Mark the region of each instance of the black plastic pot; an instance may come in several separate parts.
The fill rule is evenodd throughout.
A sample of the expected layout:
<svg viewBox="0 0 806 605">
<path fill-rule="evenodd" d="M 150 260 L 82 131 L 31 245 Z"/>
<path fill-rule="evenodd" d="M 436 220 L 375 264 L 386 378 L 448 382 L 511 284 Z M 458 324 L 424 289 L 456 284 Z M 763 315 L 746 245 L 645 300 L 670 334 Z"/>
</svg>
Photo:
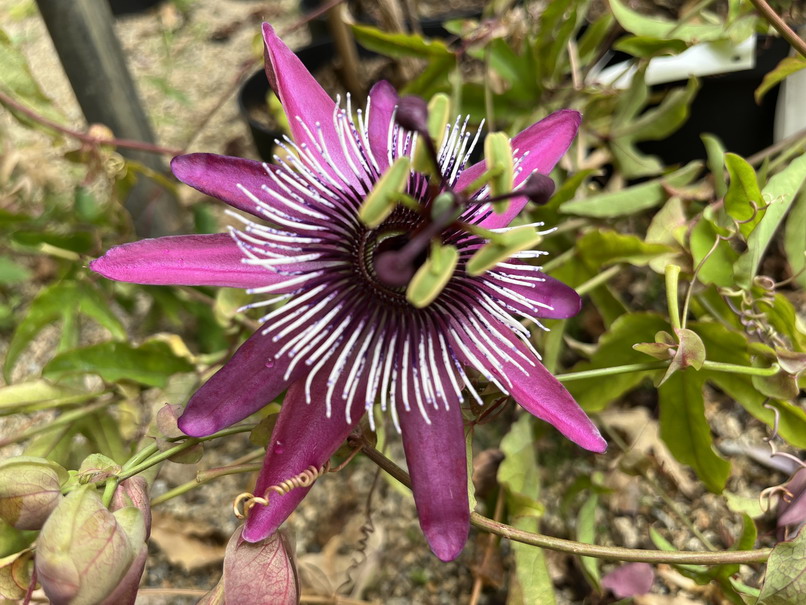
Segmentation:
<svg viewBox="0 0 806 605">
<path fill-rule="evenodd" d="M 117 16 L 141 12 L 161 3 L 164 0 L 109 0 L 109 4 L 113 14 Z"/>
<path fill-rule="evenodd" d="M 760 105 L 754 101 L 754 91 L 761 83 L 765 74 L 772 70 L 789 53 L 789 44 L 779 37 L 763 37 L 758 40 L 756 65 L 753 69 L 699 78 L 701 87 L 691 105 L 690 117 L 680 129 L 667 138 L 660 141 L 646 141 L 637 145 L 643 152 L 659 156 L 667 165 L 683 163 L 707 156 L 700 138 L 701 133 L 715 134 L 722 142 L 727 150 L 747 157 L 771 145 L 773 140 L 776 101 L 778 96 L 778 86 L 766 94 Z M 669 83 L 668 87 L 685 86 L 685 82 Z"/>
</svg>

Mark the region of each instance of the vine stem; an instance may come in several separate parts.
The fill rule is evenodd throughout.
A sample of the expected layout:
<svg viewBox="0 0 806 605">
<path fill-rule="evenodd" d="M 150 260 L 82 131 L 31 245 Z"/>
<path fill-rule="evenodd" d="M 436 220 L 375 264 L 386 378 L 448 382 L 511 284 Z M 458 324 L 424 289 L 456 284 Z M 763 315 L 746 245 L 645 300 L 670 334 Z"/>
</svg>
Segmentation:
<svg viewBox="0 0 806 605">
<path fill-rule="evenodd" d="M 732 564 L 742 564 L 767 561 L 772 551 L 771 547 L 748 551 L 699 552 L 695 551 L 668 551 L 592 545 L 520 530 L 471 511 L 469 520 L 474 527 L 521 543 L 566 553 L 603 559 L 630 562 L 713 565 Z M 409 475 L 375 448 L 365 443 L 361 443 L 361 449 L 363 453 L 386 472 L 411 489 L 411 480 Z"/>
<path fill-rule="evenodd" d="M 0 104 L 7 106 L 23 114 L 30 119 L 48 128 L 90 145 L 107 145 L 153 153 L 173 156 L 182 154 L 181 150 L 130 139 L 106 138 L 101 138 L 65 127 L 35 112 L 29 108 L 21 104 L 11 97 L 0 91 Z"/>
<path fill-rule="evenodd" d="M 229 435 L 251 431 L 255 425 L 235 425 L 235 426 L 222 430 L 216 433 L 205 437 L 193 438 L 186 438 L 177 445 L 145 459 L 141 462 L 128 466 L 124 465 L 124 470 L 114 478 L 119 482 L 138 474 L 159 463 L 175 455 L 200 443 Z M 154 452 L 153 445 L 145 449 L 150 452 Z M 141 457 L 138 453 L 135 457 L 139 458 Z"/>
<path fill-rule="evenodd" d="M 806 58 L 806 42 L 793 30 L 786 23 L 765 0 L 750 0 L 756 9 L 781 35 L 800 55 Z"/>
</svg>

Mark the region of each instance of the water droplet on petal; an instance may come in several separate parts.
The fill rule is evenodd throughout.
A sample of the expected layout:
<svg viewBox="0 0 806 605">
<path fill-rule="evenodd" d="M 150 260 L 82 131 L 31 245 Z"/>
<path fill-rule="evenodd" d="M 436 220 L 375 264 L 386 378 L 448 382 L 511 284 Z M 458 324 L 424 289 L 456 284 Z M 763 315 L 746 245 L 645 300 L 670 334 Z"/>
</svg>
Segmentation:
<svg viewBox="0 0 806 605">
<path fill-rule="evenodd" d="M 269 357 L 266 361 L 265 363 L 265 367 L 267 368 L 271 368 L 274 367 L 275 363 L 275 359 L 273 357 Z"/>
<path fill-rule="evenodd" d="M 276 442 L 273 448 L 273 452 L 278 455 L 280 455 L 284 453 L 284 447 L 281 442 Z"/>
</svg>

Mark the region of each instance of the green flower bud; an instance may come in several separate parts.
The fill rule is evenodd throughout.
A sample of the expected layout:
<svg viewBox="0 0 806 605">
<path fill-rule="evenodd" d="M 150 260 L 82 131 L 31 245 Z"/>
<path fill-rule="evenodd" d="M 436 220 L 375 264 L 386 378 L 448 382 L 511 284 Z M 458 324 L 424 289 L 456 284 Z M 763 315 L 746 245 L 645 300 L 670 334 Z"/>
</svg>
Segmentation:
<svg viewBox="0 0 806 605">
<path fill-rule="evenodd" d="M 88 605 L 112 603 L 106 599 L 120 597 L 114 605 L 133 603 L 136 587 L 129 600 L 120 600 L 132 593 L 126 587 L 133 576 L 141 574 L 146 533 L 143 515 L 136 507 L 125 507 L 112 513 L 103 504 L 93 485 L 84 485 L 67 495 L 44 524 L 37 543 L 36 562 L 37 576 L 46 594 L 53 604 Z"/>
<path fill-rule="evenodd" d="M 62 499 L 61 487 L 68 479 L 68 472 L 57 464 L 42 458 L 21 456 L 0 461 L 0 519 L 17 529 L 32 530 L 39 530 Z"/>
</svg>

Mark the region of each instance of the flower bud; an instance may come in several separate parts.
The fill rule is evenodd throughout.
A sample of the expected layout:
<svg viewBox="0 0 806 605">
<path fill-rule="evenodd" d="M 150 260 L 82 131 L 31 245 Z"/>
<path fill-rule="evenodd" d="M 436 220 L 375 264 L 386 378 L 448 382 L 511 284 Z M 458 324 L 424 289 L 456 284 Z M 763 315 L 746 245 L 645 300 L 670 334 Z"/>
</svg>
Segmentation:
<svg viewBox="0 0 806 605">
<path fill-rule="evenodd" d="M 228 544 L 225 555 L 222 580 L 198 603 L 202 605 L 237 605 L 245 603 L 252 605 L 296 605 L 299 601 L 299 584 L 291 541 L 282 532 L 276 532 L 258 543 L 245 542 L 241 537 L 243 527 L 239 527 L 233 535 Z"/>
<path fill-rule="evenodd" d="M 46 594 L 54 605 L 65 603 L 72 605 L 111 603 L 108 598 L 118 598 L 114 605 L 133 603 L 137 584 L 145 559 L 143 555 L 145 545 L 146 529 L 142 513 L 135 507 L 122 508 L 112 513 L 106 508 L 93 485 L 84 485 L 67 495 L 53 512 L 44 525 L 37 542 L 36 567 L 37 576 Z M 134 591 L 128 590 L 135 575 Z"/>
<path fill-rule="evenodd" d="M 124 480 L 118 486 L 113 496 L 109 509 L 113 512 L 126 507 L 134 507 L 140 510 L 143 515 L 146 533 L 146 540 L 150 535 L 152 517 L 148 483 L 144 478 L 138 475 Z"/>
<path fill-rule="evenodd" d="M 30 530 L 39 530 L 62 499 L 61 486 L 68 478 L 68 472 L 57 464 L 42 458 L 21 456 L 0 461 L 0 519 L 17 529 Z"/>
</svg>

